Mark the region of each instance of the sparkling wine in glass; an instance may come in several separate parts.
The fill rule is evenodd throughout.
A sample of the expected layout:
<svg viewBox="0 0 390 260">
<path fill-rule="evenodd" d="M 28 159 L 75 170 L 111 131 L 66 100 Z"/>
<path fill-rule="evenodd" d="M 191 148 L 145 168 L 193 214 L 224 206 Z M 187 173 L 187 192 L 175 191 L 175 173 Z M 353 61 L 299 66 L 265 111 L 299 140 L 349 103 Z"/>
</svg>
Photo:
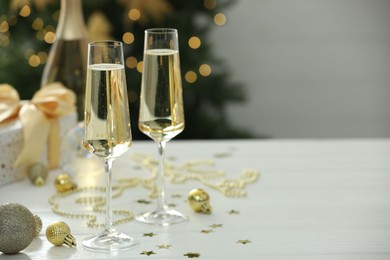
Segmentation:
<svg viewBox="0 0 390 260">
<path fill-rule="evenodd" d="M 88 60 L 87 79 L 85 105 L 83 146 L 91 153 L 101 158 L 104 162 L 105 166 L 106 188 L 106 214 L 104 227 L 103 231 L 94 237 L 85 239 L 82 243 L 84 247 L 91 250 L 109 252 L 129 249 L 139 244 L 135 238 L 117 231 L 113 226 L 111 202 L 112 198 L 111 169 L 114 160 L 128 150 L 132 142 L 126 82 L 125 75 L 122 43 L 117 41 L 100 41 L 88 44 Z"/>
<path fill-rule="evenodd" d="M 157 181 L 157 186 L 159 190 L 159 195 L 157 207 L 154 211 L 144 213 L 136 217 L 138 221 L 146 223 L 167 226 L 187 220 L 187 217 L 181 213 L 168 207 L 165 201 L 164 178 L 164 151 L 167 142 L 184 130 L 184 117 L 182 95 L 182 89 L 178 43 L 178 35 L 176 29 L 163 28 L 161 29 L 149 29 L 145 31 L 145 35 L 143 68 L 140 101 L 140 110 L 138 126 L 141 131 L 157 143 L 160 160 L 159 161 L 159 171 Z"/>
</svg>

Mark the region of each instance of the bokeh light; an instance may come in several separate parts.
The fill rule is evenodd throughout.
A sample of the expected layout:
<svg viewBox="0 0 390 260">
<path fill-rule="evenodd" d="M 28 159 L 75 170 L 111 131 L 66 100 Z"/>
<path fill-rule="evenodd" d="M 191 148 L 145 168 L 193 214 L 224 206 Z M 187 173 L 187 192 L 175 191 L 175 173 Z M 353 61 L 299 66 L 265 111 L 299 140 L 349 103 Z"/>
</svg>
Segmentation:
<svg viewBox="0 0 390 260">
<path fill-rule="evenodd" d="M 0 32 L 3 33 L 8 32 L 9 28 L 9 25 L 7 21 L 2 21 L 0 24 Z"/>
<path fill-rule="evenodd" d="M 21 9 L 19 13 L 19 15 L 23 17 L 27 17 L 31 14 L 31 10 L 29 6 L 28 5 L 24 5 Z"/>
<path fill-rule="evenodd" d="M 199 48 L 201 45 L 201 41 L 198 37 L 194 36 L 192 37 L 188 40 L 188 44 L 190 48 L 195 49 Z"/>
<path fill-rule="evenodd" d="M 195 72 L 193 71 L 188 71 L 185 75 L 185 80 L 189 83 L 193 83 L 197 80 L 197 76 Z"/>
<path fill-rule="evenodd" d="M 131 21 L 136 21 L 140 19 L 141 17 L 141 12 L 137 9 L 130 9 L 128 13 L 128 16 Z"/>
<path fill-rule="evenodd" d="M 202 64 L 199 68 L 199 71 L 200 75 L 204 76 L 205 77 L 210 75 L 211 73 L 211 69 L 210 65 L 206 64 Z"/>
<path fill-rule="evenodd" d="M 227 19 L 225 15 L 223 13 L 219 13 L 214 16 L 214 21 L 216 25 L 221 26 L 225 24 L 226 24 Z"/>
<path fill-rule="evenodd" d="M 124 32 L 122 39 L 124 43 L 129 44 L 133 43 L 134 41 L 134 34 L 130 32 L 126 32 L 125 34 Z"/>
<path fill-rule="evenodd" d="M 215 8 L 217 4 L 216 0 L 204 0 L 204 4 L 203 2 L 205 8 L 210 9 L 210 10 Z"/>
<path fill-rule="evenodd" d="M 56 34 L 54 32 L 50 31 L 46 33 L 44 37 L 45 42 L 46 42 L 50 44 L 54 43 L 56 39 Z"/>
<path fill-rule="evenodd" d="M 131 56 L 127 58 L 125 64 L 126 62 L 126 66 L 129 68 L 133 69 L 137 67 L 138 63 L 137 59 L 135 57 Z"/>
<path fill-rule="evenodd" d="M 44 23 L 42 19 L 40 18 L 36 18 L 32 24 L 32 28 L 38 31 L 39 30 L 40 30 L 44 27 Z"/>
<path fill-rule="evenodd" d="M 40 59 L 38 55 L 32 54 L 34 55 L 31 55 L 28 61 L 29 65 L 32 67 L 38 67 L 40 64 Z"/>
<path fill-rule="evenodd" d="M 142 73 L 143 69 L 143 61 L 139 61 L 141 62 L 138 62 L 137 67 L 136 67 L 138 72 Z"/>
</svg>

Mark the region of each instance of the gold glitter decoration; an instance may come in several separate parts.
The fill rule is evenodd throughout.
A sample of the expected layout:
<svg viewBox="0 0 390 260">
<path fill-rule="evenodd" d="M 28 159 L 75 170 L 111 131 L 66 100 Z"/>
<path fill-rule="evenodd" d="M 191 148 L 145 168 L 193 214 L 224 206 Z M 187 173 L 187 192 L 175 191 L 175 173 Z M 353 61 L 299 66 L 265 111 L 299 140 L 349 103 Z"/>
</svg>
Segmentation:
<svg viewBox="0 0 390 260">
<path fill-rule="evenodd" d="M 222 224 L 213 224 L 209 226 L 212 228 L 221 228 L 222 226 Z"/>
<path fill-rule="evenodd" d="M 70 247 L 72 247 L 76 246 L 76 240 L 71 233 L 69 226 L 64 222 L 62 221 L 58 221 L 49 225 L 46 230 L 46 238 L 47 238 L 49 242 L 56 246 L 60 246 L 64 244 Z"/>
<path fill-rule="evenodd" d="M 77 186 L 73 181 L 71 177 L 67 174 L 61 174 L 57 176 L 54 182 L 55 188 L 56 188 L 58 192 L 66 192 L 74 189 L 78 187 Z"/>
<path fill-rule="evenodd" d="M 232 214 L 231 215 L 235 214 L 239 214 L 240 212 L 236 210 L 233 210 L 233 209 L 229 211 L 228 210 L 228 214 Z"/>
<path fill-rule="evenodd" d="M 169 181 L 174 184 L 179 184 L 191 180 L 196 180 L 208 187 L 219 191 L 228 197 L 243 197 L 247 195 L 244 189 L 248 184 L 256 182 L 259 176 L 259 171 L 254 169 L 246 169 L 242 171 L 238 178 L 234 179 L 228 178 L 225 177 L 225 172 L 221 170 L 208 169 L 216 164 L 213 160 L 187 160 L 183 165 L 178 165 L 168 162 L 165 165 L 165 170 L 164 174 Z M 134 153 L 131 157 L 134 161 L 140 164 L 152 173 L 151 179 L 155 180 L 157 176 L 158 162 L 154 157 L 144 154 Z M 157 197 L 157 188 L 155 182 L 144 181 L 140 184 L 147 188 L 151 189 L 150 197 Z M 222 179 L 217 183 L 213 183 L 218 178 Z"/>
<path fill-rule="evenodd" d="M 150 233 L 144 233 L 143 236 L 148 237 L 152 237 L 157 235 L 158 234 Z"/>
<path fill-rule="evenodd" d="M 153 202 L 147 200 L 141 199 L 136 201 L 136 202 L 140 204 L 149 204 Z"/>
<path fill-rule="evenodd" d="M 49 202 L 51 206 L 53 212 L 59 215 L 64 217 L 75 218 L 83 218 L 87 220 L 87 227 L 103 227 L 105 223 L 97 223 L 97 214 L 87 213 L 74 213 L 70 212 L 60 209 L 60 205 L 57 198 L 63 198 L 69 196 L 73 194 L 83 193 L 98 192 L 105 193 L 105 187 L 86 187 L 82 188 L 78 188 L 62 193 L 57 193 L 53 195 L 49 198 Z M 79 197 L 75 199 L 75 204 L 84 204 L 92 206 L 93 213 L 105 213 L 105 198 L 101 196 L 86 196 L 84 197 Z M 113 225 L 116 225 L 124 223 L 129 222 L 135 218 L 132 212 L 128 210 L 119 210 L 113 210 L 113 215 L 119 215 L 124 216 L 113 221 Z M 136 186 L 136 182 L 128 182 L 126 185 L 114 186 L 112 188 L 115 193 L 112 196 L 112 198 L 116 198 L 121 196 L 125 189 Z"/>
<path fill-rule="evenodd" d="M 201 233 L 208 234 L 213 232 L 213 230 L 211 229 L 207 229 L 209 230 L 201 230 Z"/>
<path fill-rule="evenodd" d="M 233 179 L 225 177 L 225 171 L 212 169 L 215 164 L 214 160 L 189 160 L 180 165 L 167 162 L 165 174 L 168 180 L 174 184 L 179 184 L 187 181 L 196 180 L 208 187 L 220 192 L 228 197 L 242 197 L 246 196 L 245 188 L 248 184 L 256 182 L 259 176 L 258 170 L 248 169 L 243 171 L 238 178 Z M 63 192 L 59 192 L 53 195 L 49 198 L 49 202 L 54 213 L 64 217 L 86 219 L 87 227 L 101 227 L 105 224 L 97 222 L 97 214 L 105 213 L 105 200 L 103 196 L 80 196 L 75 201 L 76 204 L 86 204 L 92 208 L 92 213 L 83 213 L 67 211 L 60 206 L 59 200 L 77 194 L 96 192 L 105 193 L 105 187 L 94 186 L 90 187 L 74 188 Z M 137 153 L 132 153 L 131 158 L 140 168 L 151 172 L 151 176 L 146 178 L 134 177 L 136 178 L 124 178 L 118 179 L 116 184 L 112 186 L 113 192 L 113 199 L 120 197 L 126 189 L 132 188 L 138 186 L 150 190 L 149 198 L 157 198 L 158 192 L 156 183 L 158 168 L 158 161 L 153 156 Z M 122 209 L 113 210 L 113 215 L 121 215 L 118 219 L 114 220 L 113 225 L 115 225 L 131 221 L 135 218 L 131 211 Z"/>
<path fill-rule="evenodd" d="M 253 242 L 247 239 L 245 240 L 238 240 L 236 243 L 246 244 L 251 243 Z"/>
<path fill-rule="evenodd" d="M 160 245 L 156 245 L 156 247 L 158 247 L 160 249 L 168 249 L 173 245 L 167 244 L 162 244 Z"/>
<path fill-rule="evenodd" d="M 201 254 L 197 253 L 189 252 L 191 253 L 187 253 L 183 255 L 186 256 L 189 258 L 198 258 L 201 256 L 199 255 Z"/>
<path fill-rule="evenodd" d="M 212 209 L 210 205 L 210 201 L 209 194 L 205 191 L 202 189 L 194 189 L 192 190 L 191 190 L 188 196 L 187 201 L 189 205 L 195 212 L 199 212 L 207 214 L 211 214 Z"/>
<path fill-rule="evenodd" d="M 144 251 L 139 254 L 144 255 L 145 255 L 149 256 L 153 254 L 157 254 L 153 251 Z"/>
</svg>

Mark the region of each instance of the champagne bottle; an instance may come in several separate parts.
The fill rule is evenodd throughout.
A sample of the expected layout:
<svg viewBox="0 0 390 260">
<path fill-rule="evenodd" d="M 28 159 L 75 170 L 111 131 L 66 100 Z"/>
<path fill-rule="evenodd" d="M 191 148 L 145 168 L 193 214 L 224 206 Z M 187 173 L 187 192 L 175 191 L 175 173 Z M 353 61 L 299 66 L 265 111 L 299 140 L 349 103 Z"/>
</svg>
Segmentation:
<svg viewBox="0 0 390 260">
<path fill-rule="evenodd" d="M 78 120 L 83 120 L 84 116 L 84 103 L 87 63 L 87 53 L 88 35 L 82 11 L 82 7 L 81 0 L 61 0 L 61 5 L 59 21 L 56 31 L 56 40 L 51 47 L 47 63 L 44 69 L 41 81 L 41 87 L 44 87 L 50 83 L 55 82 L 60 82 L 66 87 L 74 91 L 77 97 L 77 110 Z"/>
</svg>

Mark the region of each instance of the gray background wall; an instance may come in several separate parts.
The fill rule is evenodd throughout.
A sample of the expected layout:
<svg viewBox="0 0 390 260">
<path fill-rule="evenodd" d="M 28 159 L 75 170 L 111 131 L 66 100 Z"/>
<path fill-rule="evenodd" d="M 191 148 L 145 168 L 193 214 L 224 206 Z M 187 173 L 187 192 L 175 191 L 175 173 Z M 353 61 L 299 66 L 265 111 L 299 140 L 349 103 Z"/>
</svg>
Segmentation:
<svg viewBox="0 0 390 260">
<path fill-rule="evenodd" d="M 228 20 L 225 26 L 216 28 L 213 32 L 212 39 L 217 56 L 225 58 L 231 68 L 233 80 L 244 83 L 248 99 L 247 104 L 231 105 L 228 111 L 233 123 L 244 128 L 252 129 L 257 135 L 264 135 L 276 138 L 345 138 L 390 137 L 390 0 L 240 0 L 226 11 Z"/>
</svg>

